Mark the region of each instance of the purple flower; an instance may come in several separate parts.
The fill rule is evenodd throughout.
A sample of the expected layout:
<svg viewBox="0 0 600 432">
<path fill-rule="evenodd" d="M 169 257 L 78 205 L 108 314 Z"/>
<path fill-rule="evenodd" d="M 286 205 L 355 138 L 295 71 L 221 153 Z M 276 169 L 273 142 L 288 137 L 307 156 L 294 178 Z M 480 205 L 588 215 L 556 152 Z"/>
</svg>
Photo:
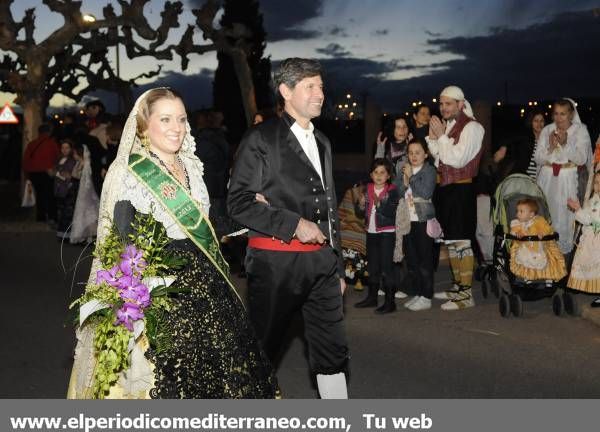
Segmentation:
<svg viewBox="0 0 600 432">
<path fill-rule="evenodd" d="M 140 250 L 137 250 L 134 245 L 128 245 L 125 250 L 123 254 L 119 255 L 122 259 L 119 265 L 120 269 L 124 275 L 130 276 L 136 273 L 140 273 L 147 265 L 145 261 L 142 257 L 144 253 Z"/>
<path fill-rule="evenodd" d="M 119 266 L 116 265 L 109 270 L 101 270 L 97 271 L 96 282 L 98 285 L 104 282 L 116 288 L 119 284 L 119 278 L 116 276 L 119 270 Z"/>
<path fill-rule="evenodd" d="M 117 321 L 113 324 L 117 325 L 121 324 L 125 326 L 129 331 L 133 331 L 133 322 L 143 318 L 144 315 L 143 312 L 138 305 L 134 303 L 126 302 L 117 312 Z"/>
<path fill-rule="evenodd" d="M 137 277 L 130 275 L 122 275 L 122 276 L 118 278 L 117 284 L 117 288 L 120 290 L 124 290 L 139 284 L 141 283 L 139 279 Z"/>
<path fill-rule="evenodd" d="M 134 302 L 138 304 L 143 308 L 149 307 L 150 303 L 150 294 L 148 288 L 137 280 L 135 283 L 127 287 L 119 292 L 121 298 L 127 301 Z"/>
</svg>

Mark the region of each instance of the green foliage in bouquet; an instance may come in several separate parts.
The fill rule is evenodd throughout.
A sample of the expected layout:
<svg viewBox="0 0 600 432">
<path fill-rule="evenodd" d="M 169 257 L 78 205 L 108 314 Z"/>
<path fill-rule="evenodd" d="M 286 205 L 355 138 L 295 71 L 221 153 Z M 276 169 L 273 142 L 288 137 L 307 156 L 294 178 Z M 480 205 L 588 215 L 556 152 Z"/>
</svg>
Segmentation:
<svg viewBox="0 0 600 432">
<path fill-rule="evenodd" d="M 183 292 L 175 283 L 158 285 L 150 288 L 146 285 L 148 278 L 173 278 L 178 270 L 184 267 L 187 261 L 183 256 L 165 248 L 170 240 L 163 225 L 157 221 L 150 215 L 136 213 L 132 225 L 131 233 L 125 239 L 114 224 L 103 242 L 97 246 L 95 253 L 102 265 L 102 269 L 97 271 L 95 283 L 89 283 L 84 294 L 70 306 L 80 307 L 90 302 L 100 304 L 100 307 L 89 315 L 89 319 L 94 327 L 94 344 L 97 360 L 94 372 L 93 397 L 104 398 L 118 379 L 119 373 L 128 367 L 130 355 L 128 347 L 133 337 L 134 324 L 143 319 L 145 334 L 152 349 L 161 352 L 168 350 L 172 343 L 167 317 L 173 306 L 172 295 Z"/>
<path fill-rule="evenodd" d="M 118 325 L 114 325 L 114 319 L 111 314 L 107 314 L 98 320 L 95 329 L 94 346 L 97 353 L 97 360 L 94 375 L 94 381 L 92 389 L 95 398 L 103 399 L 109 392 L 110 388 L 118 379 L 118 374 L 129 366 L 129 358 L 128 345 L 131 335 L 129 331 L 126 327 Z"/>
</svg>

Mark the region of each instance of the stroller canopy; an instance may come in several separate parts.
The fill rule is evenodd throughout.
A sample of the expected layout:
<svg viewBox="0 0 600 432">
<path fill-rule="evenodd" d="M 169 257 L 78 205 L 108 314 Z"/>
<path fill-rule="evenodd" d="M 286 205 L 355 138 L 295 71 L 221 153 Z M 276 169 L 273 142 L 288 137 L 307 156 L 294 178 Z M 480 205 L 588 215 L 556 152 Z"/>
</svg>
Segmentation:
<svg viewBox="0 0 600 432">
<path fill-rule="evenodd" d="M 544 193 L 532 178 L 523 174 L 512 174 L 500 183 L 497 188 L 495 194 L 495 202 L 492 215 L 492 219 L 495 226 L 501 224 L 506 232 L 510 231 L 510 220 L 516 217 L 516 204 L 518 200 L 525 198 L 531 198 L 536 200 L 539 207 L 538 214 L 544 217 L 551 225 L 551 217 Z"/>
</svg>

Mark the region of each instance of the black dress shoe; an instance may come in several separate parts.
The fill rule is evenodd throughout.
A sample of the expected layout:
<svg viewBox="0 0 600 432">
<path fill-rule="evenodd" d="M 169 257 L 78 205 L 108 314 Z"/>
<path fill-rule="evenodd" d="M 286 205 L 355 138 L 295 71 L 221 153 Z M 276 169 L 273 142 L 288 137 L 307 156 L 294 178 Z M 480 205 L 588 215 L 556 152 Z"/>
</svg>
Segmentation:
<svg viewBox="0 0 600 432">
<path fill-rule="evenodd" d="M 396 306 L 395 302 L 391 303 L 385 304 L 375 309 L 375 314 L 384 314 L 391 313 L 396 311 Z"/>
<path fill-rule="evenodd" d="M 600 306 L 600 297 L 597 298 L 591 302 L 590 306 L 593 308 L 599 308 Z"/>
</svg>

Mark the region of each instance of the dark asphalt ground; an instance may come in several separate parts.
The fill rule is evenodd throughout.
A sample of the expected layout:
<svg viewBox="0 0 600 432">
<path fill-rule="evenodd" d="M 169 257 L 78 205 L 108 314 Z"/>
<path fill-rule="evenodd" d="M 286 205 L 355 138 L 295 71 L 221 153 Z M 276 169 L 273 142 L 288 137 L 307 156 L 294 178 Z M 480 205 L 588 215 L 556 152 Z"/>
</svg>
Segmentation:
<svg viewBox="0 0 600 432">
<path fill-rule="evenodd" d="M 548 299 L 526 304 L 525 317 L 505 319 L 498 315 L 496 299 L 483 300 L 476 288 L 477 307 L 460 312 L 442 312 L 436 302 L 430 311 L 411 313 L 400 306 L 398 312 L 384 316 L 376 316 L 369 310 L 357 310 L 351 305 L 363 295 L 350 289 L 346 297 L 348 336 L 352 355 L 349 393 L 352 398 L 600 398 L 600 369 L 596 366 L 600 355 L 600 328 L 583 318 L 554 317 Z M 89 268 L 91 251 L 78 246 L 65 245 L 62 250 L 53 233 L 27 223 L 25 232 L 18 232 L 19 224 L 12 223 L 10 229 L 0 226 L 0 292 L 2 296 L 0 319 L 0 398 L 61 398 L 65 396 L 72 359 L 74 331 L 67 318 L 68 305 L 80 292 Z M 277 371 L 285 398 L 313 398 L 317 396 L 308 372 L 304 344 L 300 336 L 301 320 L 296 319 L 290 331 L 289 344 Z M 444 287 L 449 277 L 447 269 L 441 268 L 436 277 L 436 286 Z M 73 280 L 72 270 L 79 257 L 80 261 Z M 243 280 L 238 280 L 243 293 Z"/>
</svg>

